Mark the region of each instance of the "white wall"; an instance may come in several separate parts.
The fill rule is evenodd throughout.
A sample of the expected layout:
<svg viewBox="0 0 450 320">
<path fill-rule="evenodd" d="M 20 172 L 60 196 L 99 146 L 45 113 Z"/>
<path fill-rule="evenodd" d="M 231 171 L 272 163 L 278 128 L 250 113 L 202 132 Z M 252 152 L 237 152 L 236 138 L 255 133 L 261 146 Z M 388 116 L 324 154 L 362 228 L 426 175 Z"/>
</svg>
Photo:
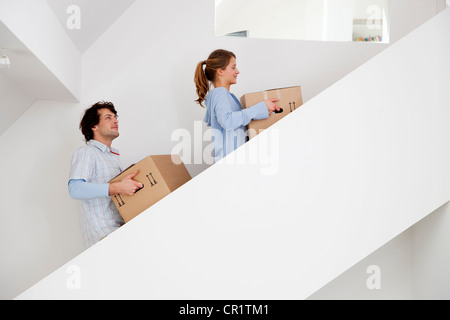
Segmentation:
<svg viewBox="0 0 450 320">
<path fill-rule="evenodd" d="M 432 0 L 391 0 L 390 3 L 390 42 L 396 41 L 425 22 L 424 17 L 430 18 L 436 14 L 436 1 Z"/>
<path fill-rule="evenodd" d="M 413 240 L 413 257 L 412 264 L 413 268 L 412 287 L 413 299 L 450 299 L 450 291 L 449 287 L 450 279 L 450 275 L 448 271 L 450 267 L 450 261 L 448 253 L 450 250 L 450 208 L 449 203 L 447 203 L 439 208 L 429 216 L 423 219 L 412 228 Z M 442 98 L 450 100 L 450 82 L 447 77 L 447 81 L 444 81 L 437 86 L 437 92 L 443 92 Z M 449 194 L 448 185 L 450 178 L 450 166 L 447 166 L 442 178 Z M 443 155 L 444 163 L 450 163 L 450 148 L 445 148 Z M 436 3 L 436 9 L 438 13 L 444 10 L 444 0 L 438 0 Z M 446 146 L 450 146 L 450 130 L 447 125 L 445 132 Z M 441 70 L 442 74 L 450 74 L 450 67 L 443 64 Z M 446 107 L 444 120 L 446 124 L 450 118 L 450 110 Z M 443 51 L 436 52 L 436 57 L 443 57 Z M 450 10 L 447 9 L 444 14 Z"/>
<path fill-rule="evenodd" d="M 2 128 L 7 128 L 17 119 L 24 113 L 29 106 L 35 102 L 35 99 L 30 95 L 24 92 L 13 83 L 0 74 L 0 97 L 2 97 L 2 109 L 0 120 L 0 136 L 5 129 Z"/>
<path fill-rule="evenodd" d="M 450 299 L 450 276 L 448 271 L 450 267 L 450 259 L 448 253 L 450 249 L 450 204 L 446 203 L 410 228 L 338 277 L 308 298 L 312 300 L 323 299 L 385 299 L 446 300 Z M 374 265 L 380 266 L 380 287 L 370 289 L 366 284 L 373 274 L 367 271 L 369 267 Z"/>
<path fill-rule="evenodd" d="M 313 294 L 307 299 L 312 300 L 384 300 L 388 299 L 401 300 L 408 300 L 413 298 L 412 290 L 413 286 L 412 282 L 413 270 L 411 267 L 411 262 L 413 258 L 412 231 L 409 229 L 398 236 L 355 265 L 344 273 Z M 380 269 L 373 269 L 374 266 Z"/>
<path fill-rule="evenodd" d="M 74 150 L 83 143 L 77 126 L 83 109 L 98 100 L 111 100 L 116 104 L 120 115 L 121 136 L 115 143 L 121 151 L 124 167 L 150 154 L 170 153 L 175 143 L 169 139 L 174 129 L 183 128 L 193 131 L 193 122 L 203 119 L 204 111 L 192 101 L 196 99 L 193 74 L 196 63 L 205 59 L 212 50 L 221 47 L 235 51 L 241 74 L 233 91 L 238 95 L 248 92 L 289 85 L 301 85 L 306 102 L 343 76 L 387 47 L 380 45 L 326 43 L 226 38 L 214 38 L 214 2 L 207 0 L 158 2 L 139 0 L 83 56 L 83 102 L 78 106 L 45 101 L 38 102 L 0 138 L 0 148 L 9 152 L 0 158 L 0 166 L 9 182 L 8 187 L 2 183 L 1 202 L 7 204 L 2 208 L 0 283 L 0 298 L 12 298 L 83 250 L 77 218 L 78 208 L 76 201 L 69 199 L 66 187 L 70 157 Z M 417 26 L 435 14 L 426 9 L 429 0 L 415 0 L 420 4 L 410 20 L 411 12 L 402 10 L 400 5 L 410 4 L 411 0 L 398 0 L 399 7 L 391 13 L 398 23 L 390 29 L 397 38 L 408 32 L 408 27 Z M 15 190 L 22 190 L 26 180 L 28 193 L 37 192 L 28 200 L 24 201 Z M 203 171 L 208 165 L 187 165 L 193 177 Z M 10 170 L 18 167 L 18 159 L 23 170 Z"/>
<path fill-rule="evenodd" d="M 449 272 L 450 268 L 450 258 L 449 254 L 450 250 L 450 206 L 449 203 L 441 207 L 434 213 L 424 219 L 413 228 L 413 243 L 414 247 L 413 262 L 413 275 L 412 279 L 413 287 L 413 299 L 419 299 L 446 300 L 450 299 L 450 276 Z"/>
<path fill-rule="evenodd" d="M 81 144 L 81 139 L 74 134 L 79 118 L 79 111 L 74 104 L 45 101 L 38 101 L 31 106 L 20 119 L 13 124 L 0 138 L 2 153 L 0 160 L 0 172 L 3 180 L 0 186 L 0 201 L 3 205 L 0 213 L 2 222 L 0 226 L 0 299 L 12 298 L 33 283 L 42 278 L 84 249 L 78 219 L 78 204 L 70 200 L 67 191 L 68 166 L 73 148 Z"/>
</svg>

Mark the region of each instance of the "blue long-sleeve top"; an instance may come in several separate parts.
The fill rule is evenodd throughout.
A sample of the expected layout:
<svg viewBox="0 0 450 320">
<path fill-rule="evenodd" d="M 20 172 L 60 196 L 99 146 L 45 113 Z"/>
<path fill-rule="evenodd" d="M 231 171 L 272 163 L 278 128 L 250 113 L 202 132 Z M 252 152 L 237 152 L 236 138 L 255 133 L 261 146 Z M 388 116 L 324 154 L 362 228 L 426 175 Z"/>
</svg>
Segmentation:
<svg viewBox="0 0 450 320">
<path fill-rule="evenodd" d="M 212 128 L 213 145 L 214 149 L 213 153 L 214 161 L 216 162 L 245 143 L 247 134 L 245 126 L 253 120 L 267 119 L 269 115 L 265 102 L 261 102 L 247 109 L 243 109 L 238 99 L 224 87 L 216 87 L 207 94 L 205 101 L 207 109 L 204 120 L 208 126 Z"/>
</svg>

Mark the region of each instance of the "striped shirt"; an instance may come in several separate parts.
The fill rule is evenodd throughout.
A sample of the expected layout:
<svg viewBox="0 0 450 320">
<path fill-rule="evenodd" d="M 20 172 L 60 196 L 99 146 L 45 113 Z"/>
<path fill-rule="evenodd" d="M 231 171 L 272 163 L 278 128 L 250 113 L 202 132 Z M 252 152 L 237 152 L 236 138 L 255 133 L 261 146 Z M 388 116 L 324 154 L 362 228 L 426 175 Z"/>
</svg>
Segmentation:
<svg viewBox="0 0 450 320">
<path fill-rule="evenodd" d="M 70 180 L 83 180 L 88 183 L 97 184 L 108 184 L 108 182 L 122 172 L 120 162 L 119 151 L 109 147 L 95 140 L 91 140 L 84 146 L 79 148 L 73 155 L 71 163 Z M 82 209 L 81 220 L 81 225 L 86 246 L 90 247 L 114 231 L 122 226 L 124 222 L 112 200 L 107 193 L 103 197 L 81 200 Z"/>
</svg>

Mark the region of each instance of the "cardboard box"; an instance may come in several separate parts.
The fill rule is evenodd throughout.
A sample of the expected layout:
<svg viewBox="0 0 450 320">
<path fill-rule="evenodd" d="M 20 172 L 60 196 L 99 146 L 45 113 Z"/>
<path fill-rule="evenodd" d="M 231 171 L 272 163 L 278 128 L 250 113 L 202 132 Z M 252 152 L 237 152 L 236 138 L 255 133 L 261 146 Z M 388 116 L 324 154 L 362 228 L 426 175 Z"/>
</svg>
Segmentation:
<svg viewBox="0 0 450 320">
<path fill-rule="evenodd" d="M 251 121 L 247 126 L 249 138 L 251 139 L 284 117 L 298 109 L 303 103 L 301 91 L 301 86 L 295 86 L 293 87 L 281 88 L 246 94 L 241 97 L 241 104 L 243 108 L 247 108 L 267 99 L 275 98 L 281 100 L 275 103 L 284 111 L 280 113 L 272 113 L 267 119 Z"/>
<path fill-rule="evenodd" d="M 121 181 L 128 175 L 138 171 L 137 175 L 132 179 L 142 183 L 144 187 L 131 196 L 125 195 L 112 195 L 111 197 L 118 210 L 125 222 L 128 222 L 138 215 L 163 198 L 190 180 L 191 176 L 178 155 L 157 155 L 155 156 L 150 156 L 124 170 L 122 173 L 110 181 L 110 183 Z"/>
</svg>

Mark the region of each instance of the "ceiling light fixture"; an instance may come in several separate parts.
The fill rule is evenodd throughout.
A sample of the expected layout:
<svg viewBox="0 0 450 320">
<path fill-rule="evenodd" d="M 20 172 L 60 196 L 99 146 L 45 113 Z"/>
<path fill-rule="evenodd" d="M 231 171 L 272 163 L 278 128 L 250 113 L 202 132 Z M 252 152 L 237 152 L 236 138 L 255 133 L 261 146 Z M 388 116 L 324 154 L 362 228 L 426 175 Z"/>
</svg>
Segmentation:
<svg viewBox="0 0 450 320">
<path fill-rule="evenodd" d="M 11 63 L 10 59 L 6 54 L 6 50 L 2 48 L 0 52 L 0 68 L 3 69 L 9 68 L 11 67 Z"/>
</svg>

